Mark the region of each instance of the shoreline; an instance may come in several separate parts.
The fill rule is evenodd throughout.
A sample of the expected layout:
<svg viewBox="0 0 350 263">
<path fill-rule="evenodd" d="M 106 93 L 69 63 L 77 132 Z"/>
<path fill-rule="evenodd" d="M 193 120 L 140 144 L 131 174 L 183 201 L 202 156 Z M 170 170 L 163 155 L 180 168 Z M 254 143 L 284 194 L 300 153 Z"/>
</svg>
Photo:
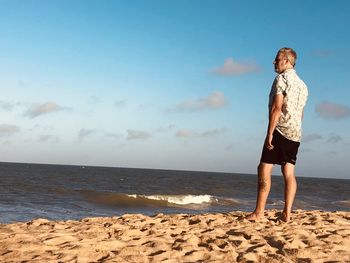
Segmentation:
<svg viewBox="0 0 350 263">
<path fill-rule="evenodd" d="M 243 218 L 250 213 L 237 211 L 228 213 L 196 214 L 159 214 L 152 216 L 148 216 L 140 214 L 127 214 L 115 217 L 93 217 L 80 220 L 52 221 L 44 219 L 37 219 L 32 221 L 7 224 L 0 224 L 0 262 L 7 262 L 147 262 L 265 262 L 350 262 L 350 212 L 344 211 L 329 212 L 317 210 L 293 210 L 291 222 L 285 223 L 278 220 L 279 210 L 270 210 L 265 213 L 266 217 L 258 222 L 251 222 Z"/>
</svg>

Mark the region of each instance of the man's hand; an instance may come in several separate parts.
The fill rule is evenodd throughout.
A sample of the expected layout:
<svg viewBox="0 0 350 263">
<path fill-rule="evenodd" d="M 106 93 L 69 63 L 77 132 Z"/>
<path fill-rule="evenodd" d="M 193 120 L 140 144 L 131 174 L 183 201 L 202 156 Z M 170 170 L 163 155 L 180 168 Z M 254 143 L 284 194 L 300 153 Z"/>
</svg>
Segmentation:
<svg viewBox="0 0 350 263">
<path fill-rule="evenodd" d="M 265 146 L 268 150 L 272 150 L 274 147 L 272 144 L 273 135 L 271 133 L 269 136 L 269 133 L 266 137 L 265 142 Z"/>
</svg>

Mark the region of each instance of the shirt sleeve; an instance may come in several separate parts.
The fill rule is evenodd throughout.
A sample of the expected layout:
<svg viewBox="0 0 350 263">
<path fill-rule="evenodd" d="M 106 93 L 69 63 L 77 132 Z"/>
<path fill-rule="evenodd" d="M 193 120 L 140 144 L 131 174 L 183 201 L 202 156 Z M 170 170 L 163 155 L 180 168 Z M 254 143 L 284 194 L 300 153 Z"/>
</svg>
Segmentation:
<svg viewBox="0 0 350 263">
<path fill-rule="evenodd" d="M 287 82 L 283 75 L 281 74 L 276 77 L 275 82 L 274 89 L 275 95 L 281 94 L 285 95 L 286 90 L 287 86 Z"/>
</svg>

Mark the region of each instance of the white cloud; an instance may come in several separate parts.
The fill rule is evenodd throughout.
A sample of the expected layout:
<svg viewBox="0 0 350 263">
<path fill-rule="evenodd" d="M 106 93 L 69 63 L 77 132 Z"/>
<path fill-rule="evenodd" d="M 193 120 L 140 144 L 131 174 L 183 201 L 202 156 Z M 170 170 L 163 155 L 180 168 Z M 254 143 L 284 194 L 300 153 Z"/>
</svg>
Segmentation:
<svg viewBox="0 0 350 263">
<path fill-rule="evenodd" d="M 172 124 L 169 124 L 169 125 L 165 127 L 161 127 L 156 130 L 156 132 L 160 132 L 161 133 L 173 130 L 176 128 L 176 125 Z"/>
<path fill-rule="evenodd" d="M 19 127 L 15 125 L 1 124 L 0 125 L 0 137 L 7 137 L 13 135 L 13 134 L 18 132 L 20 131 Z"/>
<path fill-rule="evenodd" d="M 52 135 L 46 134 L 48 135 L 41 135 L 39 139 L 40 142 L 52 142 L 56 143 L 60 141 L 59 138 L 53 135 Z"/>
<path fill-rule="evenodd" d="M 90 135 L 95 132 L 95 129 L 86 129 L 84 128 L 80 130 L 78 134 L 78 137 L 81 139 L 85 138 L 86 136 Z"/>
<path fill-rule="evenodd" d="M 0 101 L 0 108 L 4 110 L 8 111 L 12 110 L 15 106 L 17 104 L 13 103 L 4 101 Z"/>
<path fill-rule="evenodd" d="M 101 98 L 100 98 L 96 96 L 90 96 L 89 100 L 87 101 L 91 104 L 97 104 L 102 102 Z"/>
<path fill-rule="evenodd" d="M 230 144 L 226 146 L 225 149 L 226 151 L 230 151 L 234 149 L 234 145 L 232 144 Z"/>
<path fill-rule="evenodd" d="M 120 109 L 125 107 L 126 105 L 126 101 L 124 100 L 117 100 L 119 101 L 115 101 L 114 105 L 115 107 Z"/>
<path fill-rule="evenodd" d="M 313 134 L 309 134 L 303 137 L 305 138 L 302 139 L 304 143 L 306 143 L 314 141 L 323 139 L 324 138 L 320 135 L 316 133 L 311 133 Z"/>
<path fill-rule="evenodd" d="M 117 139 L 122 137 L 122 135 L 121 134 L 111 133 L 107 133 L 106 131 L 105 136 L 106 137 Z"/>
<path fill-rule="evenodd" d="M 299 148 L 301 149 L 297 152 L 302 153 L 308 153 L 313 151 L 309 148 Z"/>
<path fill-rule="evenodd" d="M 129 130 L 131 129 L 127 130 L 128 135 L 127 136 L 127 140 L 143 140 L 147 139 L 152 136 L 148 133 L 144 131 L 136 130 Z"/>
<path fill-rule="evenodd" d="M 327 143 L 331 143 L 335 144 L 333 143 L 338 143 L 338 142 L 342 141 L 342 137 L 338 135 L 332 135 L 327 139 Z"/>
<path fill-rule="evenodd" d="M 176 136 L 176 137 L 180 137 L 187 138 L 193 136 L 193 133 L 190 131 L 186 129 L 181 129 L 177 131 Z"/>
<path fill-rule="evenodd" d="M 210 137 L 218 135 L 223 133 L 226 132 L 226 129 L 222 129 L 224 128 L 220 129 L 213 129 L 202 132 L 199 135 L 199 137 Z"/>
<path fill-rule="evenodd" d="M 139 111 L 145 111 L 151 108 L 153 106 L 149 104 L 140 104 L 137 109 Z"/>
<path fill-rule="evenodd" d="M 240 75 L 260 71 L 260 69 L 256 63 L 254 62 L 239 63 L 234 60 L 232 59 L 234 58 L 227 58 L 224 63 L 222 67 L 218 67 L 212 70 L 213 73 L 219 75 Z"/>
<path fill-rule="evenodd" d="M 228 105 L 228 102 L 225 97 L 223 93 L 218 91 L 216 91 L 212 93 L 207 97 L 191 100 L 187 100 L 182 102 L 176 106 L 173 110 L 178 111 L 194 111 L 210 109 L 218 109 L 224 107 Z"/>
<path fill-rule="evenodd" d="M 46 114 L 63 110 L 67 110 L 70 108 L 63 107 L 59 105 L 54 102 L 48 102 L 41 104 L 37 104 L 33 105 L 26 111 L 24 115 L 29 117 L 32 118 L 38 117 L 38 116 Z"/>
<path fill-rule="evenodd" d="M 220 128 L 222 129 L 214 129 L 208 130 L 201 132 L 196 132 L 185 129 L 181 129 L 177 131 L 176 136 L 177 137 L 187 138 L 192 137 L 198 137 L 196 138 L 205 137 L 212 137 L 223 133 L 226 132 L 226 129 Z"/>
<path fill-rule="evenodd" d="M 350 108 L 347 106 L 330 102 L 322 102 L 316 106 L 316 112 L 321 118 L 328 119 L 339 119 L 346 118 L 350 117 Z"/>
<path fill-rule="evenodd" d="M 318 57 L 323 58 L 328 57 L 333 55 L 333 52 L 332 51 L 323 49 L 324 50 L 320 49 L 318 50 L 314 50 L 313 55 Z"/>
</svg>

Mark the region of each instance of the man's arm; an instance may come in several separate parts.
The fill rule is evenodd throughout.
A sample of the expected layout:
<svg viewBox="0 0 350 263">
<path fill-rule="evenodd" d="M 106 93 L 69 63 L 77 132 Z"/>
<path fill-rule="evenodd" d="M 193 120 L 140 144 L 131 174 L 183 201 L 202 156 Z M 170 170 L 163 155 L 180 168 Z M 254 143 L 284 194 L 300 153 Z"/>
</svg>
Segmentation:
<svg viewBox="0 0 350 263">
<path fill-rule="evenodd" d="M 270 113 L 269 114 L 269 123 L 266 137 L 265 142 L 265 147 L 266 147 L 270 150 L 272 150 L 274 146 L 272 144 L 273 133 L 276 127 L 276 126 L 281 114 L 283 102 L 283 94 L 278 94 L 274 96 L 273 102 Z"/>
</svg>

